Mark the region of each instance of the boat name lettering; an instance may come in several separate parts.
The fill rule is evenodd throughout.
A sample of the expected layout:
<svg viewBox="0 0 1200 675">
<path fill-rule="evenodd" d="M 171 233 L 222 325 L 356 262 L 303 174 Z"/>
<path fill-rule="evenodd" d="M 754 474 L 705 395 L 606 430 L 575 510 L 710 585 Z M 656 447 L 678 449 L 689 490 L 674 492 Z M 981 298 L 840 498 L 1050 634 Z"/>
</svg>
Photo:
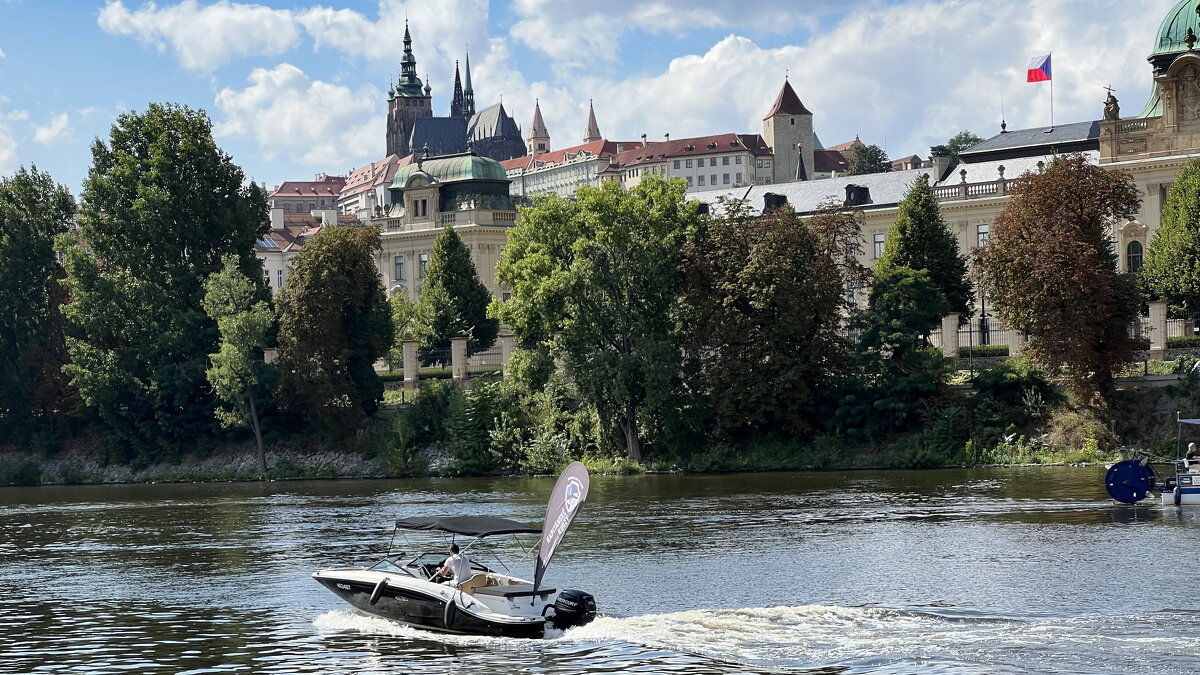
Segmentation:
<svg viewBox="0 0 1200 675">
<path fill-rule="evenodd" d="M 349 584 L 337 583 L 336 584 L 337 587 L 343 590 L 351 590 L 351 586 Z"/>
</svg>

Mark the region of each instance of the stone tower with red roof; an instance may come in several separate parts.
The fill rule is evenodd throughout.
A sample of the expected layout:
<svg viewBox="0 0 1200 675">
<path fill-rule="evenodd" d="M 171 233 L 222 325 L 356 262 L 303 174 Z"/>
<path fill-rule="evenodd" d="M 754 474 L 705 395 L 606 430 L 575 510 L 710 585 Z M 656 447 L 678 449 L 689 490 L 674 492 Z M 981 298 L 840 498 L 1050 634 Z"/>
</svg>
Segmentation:
<svg viewBox="0 0 1200 675">
<path fill-rule="evenodd" d="M 770 111 L 764 119 L 764 137 L 774 152 L 773 182 L 778 183 L 812 179 L 814 168 L 814 142 L 813 115 L 803 104 L 785 77 L 785 82 Z"/>
</svg>

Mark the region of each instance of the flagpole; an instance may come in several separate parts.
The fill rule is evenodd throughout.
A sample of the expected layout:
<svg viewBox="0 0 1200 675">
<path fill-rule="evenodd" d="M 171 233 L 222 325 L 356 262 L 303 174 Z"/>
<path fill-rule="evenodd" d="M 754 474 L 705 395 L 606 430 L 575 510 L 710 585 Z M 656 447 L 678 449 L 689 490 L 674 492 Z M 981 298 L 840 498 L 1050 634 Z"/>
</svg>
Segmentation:
<svg viewBox="0 0 1200 675">
<path fill-rule="evenodd" d="M 1053 76 L 1051 72 L 1050 83 L 1050 102 L 1051 124 L 1050 128 L 1052 132 L 1055 126 L 1054 121 L 1054 97 Z M 1052 63 L 1052 51 L 1050 54 L 1050 63 Z"/>
</svg>

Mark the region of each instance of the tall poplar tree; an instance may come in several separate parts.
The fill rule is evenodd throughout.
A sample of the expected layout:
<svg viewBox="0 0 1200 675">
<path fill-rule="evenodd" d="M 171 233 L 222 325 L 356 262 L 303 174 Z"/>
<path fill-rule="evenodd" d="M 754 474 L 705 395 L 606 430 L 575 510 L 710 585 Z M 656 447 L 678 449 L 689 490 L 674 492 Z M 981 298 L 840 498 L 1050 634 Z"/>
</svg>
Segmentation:
<svg viewBox="0 0 1200 675">
<path fill-rule="evenodd" d="M 912 184 L 898 208 L 897 217 L 888 233 L 882 255 L 876 265 L 877 274 L 882 275 L 898 267 L 926 271 L 932 283 L 945 299 L 948 311 L 966 315 L 971 312 L 974 298 L 968 271 L 967 257 L 959 249 L 957 241 L 942 216 L 928 175 L 922 175 Z"/>
<path fill-rule="evenodd" d="M 366 415 L 374 414 L 383 395 L 383 383 L 373 368 L 376 361 L 386 354 L 396 334 L 380 273 L 373 260 L 382 243 L 377 227 L 333 227 L 324 229 L 307 242 L 293 261 L 289 279 L 276 300 L 279 317 L 278 350 L 279 389 L 276 395 L 281 405 L 332 431 L 358 426 Z"/>
<path fill-rule="evenodd" d="M 1175 309 L 1190 313 L 1200 312 L 1200 158 L 1193 158 L 1181 167 L 1163 209 L 1162 222 L 1150 243 L 1139 279 L 1149 298 L 1167 301 Z"/>
<path fill-rule="evenodd" d="M 62 270 L 55 257 L 54 238 L 66 232 L 75 210 L 74 200 L 66 188 L 55 183 L 50 176 L 35 167 L 0 180 L 0 268 L 3 272 L 3 281 L 0 285 L 0 437 L 17 442 L 27 436 L 36 417 L 59 412 L 67 397 L 66 384 L 60 369 L 66 357 L 60 308 Z"/>
<path fill-rule="evenodd" d="M 452 338 L 468 337 L 467 355 L 486 350 L 493 345 L 498 334 L 499 320 L 487 315 L 492 296 L 480 279 L 467 247 L 453 227 L 447 226 L 436 238 L 422 284 L 421 294 L 416 311 L 419 325 L 418 329 L 425 354 L 438 350 L 448 350 Z"/>
<path fill-rule="evenodd" d="M 268 229 L 265 191 L 246 181 L 242 170 L 215 143 L 206 113 L 174 104 L 151 104 L 146 111 L 123 113 L 112 127 L 107 143 L 98 139 L 92 145 L 92 164 L 83 190 L 81 241 L 65 250 L 70 302 L 63 308 L 79 337 L 67 340 L 72 362 L 65 369 L 86 405 L 98 414 L 121 460 L 139 456 L 149 460 L 194 444 L 214 432 L 213 397 L 205 376 L 209 354 L 217 350 L 217 328 L 201 307 L 206 278 L 221 269 L 224 256 L 235 255 L 240 270 L 252 279 L 261 280 L 261 267 L 253 252 L 254 241 Z M 259 282 L 259 292 L 265 299 L 267 291 Z"/>
</svg>

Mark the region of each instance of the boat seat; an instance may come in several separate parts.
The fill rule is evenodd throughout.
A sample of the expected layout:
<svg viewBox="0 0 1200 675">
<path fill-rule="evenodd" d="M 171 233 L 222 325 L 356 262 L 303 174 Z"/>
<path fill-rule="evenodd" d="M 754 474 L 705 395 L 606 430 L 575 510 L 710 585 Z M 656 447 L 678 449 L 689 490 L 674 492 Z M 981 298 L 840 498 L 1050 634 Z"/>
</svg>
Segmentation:
<svg viewBox="0 0 1200 675">
<path fill-rule="evenodd" d="M 494 577 L 489 579 L 489 575 L 482 573 L 475 573 L 471 578 L 459 585 L 458 589 L 464 592 L 473 594 L 477 588 L 489 585 L 489 582 L 495 581 Z"/>
<path fill-rule="evenodd" d="M 494 586 L 485 586 L 474 588 L 474 595 L 483 595 L 496 596 L 508 598 L 521 597 L 528 597 L 554 594 L 556 589 L 548 587 L 540 587 L 535 594 L 532 584 L 510 584 L 512 585 Z"/>
</svg>

